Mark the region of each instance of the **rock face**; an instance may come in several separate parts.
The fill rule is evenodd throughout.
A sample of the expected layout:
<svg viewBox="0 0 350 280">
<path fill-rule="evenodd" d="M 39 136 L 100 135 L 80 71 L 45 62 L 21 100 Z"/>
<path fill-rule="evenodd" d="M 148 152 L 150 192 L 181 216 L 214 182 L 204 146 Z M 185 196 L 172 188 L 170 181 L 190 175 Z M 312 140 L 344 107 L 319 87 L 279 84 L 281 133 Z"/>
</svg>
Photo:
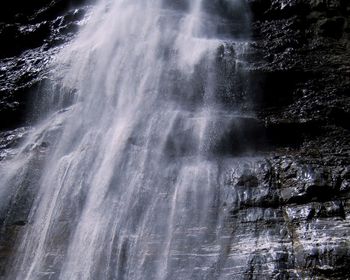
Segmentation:
<svg viewBox="0 0 350 280">
<path fill-rule="evenodd" d="M 350 2 L 337 0 L 325 1 L 283 0 L 250 0 L 253 19 L 252 40 L 247 56 L 248 66 L 247 73 L 253 87 L 248 94 L 260 121 L 265 127 L 265 136 L 267 140 L 264 158 L 258 168 L 247 165 L 246 175 L 234 175 L 231 184 L 236 198 L 226 207 L 231 207 L 238 243 L 247 250 L 243 250 L 246 279 L 346 279 L 350 278 L 349 263 L 349 187 L 350 139 L 349 129 L 350 53 L 349 35 L 350 13 Z"/>
<path fill-rule="evenodd" d="M 23 3 L 23 1 L 12 1 L 1 7 L 0 12 L 0 129 L 19 127 L 28 121 L 27 108 L 29 100 L 28 95 L 36 92 L 40 85 L 45 79 L 47 70 L 47 66 L 52 56 L 59 48 L 63 44 L 69 41 L 76 32 L 81 24 L 81 20 L 89 7 L 80 5 L 83 1 L 75 0 L 55 0 L 53 1 L 43 0 L 33 2 Z"/>
<path fill-rule="evenodd" d="M 73 37 L 81 24 L 84 16 L 89 9 L 88 5 L 82 5 L 83 1 L 75 0 L 58 0 L 20 1 L 16 0 L 1 4 L 0 13 L 0 161 L 11 158 L 19 152 L 18 148 L 30 129 L 29 125 L 34 117 L 28 115 L 28 109 L 32 104 L 33 95 L 39 94 L 47 76 L 49 70 L 48 66 L 54 54 Z M 3 279 L 3 275 L 6 268 L 6 264 L 13 251 L 17 235 L 21 228 L 27 224 L 27 220 L 36 191 L 36 187 L 38 178 L 27 178 L 26 182 L 18 182 L 14 183 L 15 194 L 9 198 L 8 202 L 1 201 L 0 212 L 0 279 Z M 36 155 L 30 160 L 29 165 L 33 172 L 39 174 L 42 167 L 43 157 L 48 143 L 43 141 L 42 145 L 30 148 L 36 151 Z"/>
<path fill-rule="evenodd" d="M 311 163 L 293 156 L 276 156 L 275 158 L 250 160 L 243 161 L 241 169 L 234 165 L 227 164 L 225 190 L 227 195 L 225 206 L 230 215 L 230 219 L 232 223 L 233 237 L 231 252 L 237 262 L 235 272 L 239 275 L 243 274 L 242 279 L 347 279 L 350 274 L 348 266 L 349 260 L 348 236 L 349 232 L 349 208 L 348 192 L 344 188 L 348 183 L 348 169 L 337 166 L 326 166 L 322 163 Z"/>
<path fill-rule="evenodd" d="M 232 82 L 233 73 L 226 69 L 222 76 L 223 92 L 229 92 L 231 86 L 249 87 L 235 102 L 245 104 L 242 109 L 256 112 L 257 119 L 245 120 L 243 134 L 249 138 L 249 146 L 259 158 L 240 159 L 240 164 L 228 161 L 224 163 L 222 185 L 224 195 L 222 207 L 227 211 L 232 228 L 232 236 L 230 254 L 234 259 L 232 270 L 243 279 L 350 279 L 350 165 L 350 135 L 349 131 L 350 103 L 350 2 L 346 0 L 248 0 L 252 15 L 252 39 L 245 55 L 246 63 L 243 76 L 238 81 Z M 34 91 L 46 77 L 47 65 L 53 53 L 74 35 L 87 8 L 80 5 L 79 1 L 53 0 L 19 5 L 15 0 L 8 8 L 0 10 L 0 17 L 3 21 L 0 25 L 0 130 L 15 129 L 0 133 L 0 160 L 11 156 L 17 144 L 26 135 L 26 129 L 20 127 L 28 120 L 25 111 L 29 94 Z M 2 219 L 2 236 L 0 240 L 0 264 L 4 264 L 10 253 L 18 228 L 25 225 L 31 198 L 24 199 L 34 183 L 23 184 L 23 192 Z M 235 156 L 243 156 L 248 148 L 241 154 L 233 148 L 239 144 L 229 137 L 224 141 L 221 153 L 229 152 Z M 222 61 L 229 63 L 235 55 L 227 44 L 219 50 Z M 34 167 L 40 169 L 40 155 Z M 46 149 L 44 141 L 39 153 Z"/>
</svg>

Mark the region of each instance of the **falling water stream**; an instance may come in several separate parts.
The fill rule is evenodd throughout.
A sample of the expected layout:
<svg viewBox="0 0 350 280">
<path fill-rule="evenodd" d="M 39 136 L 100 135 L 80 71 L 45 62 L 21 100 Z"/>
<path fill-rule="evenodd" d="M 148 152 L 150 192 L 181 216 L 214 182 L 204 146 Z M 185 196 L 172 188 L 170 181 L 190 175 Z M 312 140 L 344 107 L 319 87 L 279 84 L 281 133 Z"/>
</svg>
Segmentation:
<svg viewBox="0 0 350 280">
<path fill-rule="evenodd" d="M 2 205 L 6 205 L 6 200 L 21 182 L 31 180 L 35 194 L 27 224 L 18 235 L 15 252 L 10 262 L 6 279 L 28 280 L 35 279 L 85 280 L 90 279 L 160 280 L 235 279 L 231 269 L 233 260 L 230 256 L 230 228 L 226 224 L 226 215 L 222 205 L 220 170 L 224 157 L 219 151 L 222 138 L 240 116 L 239 110 L 231 106 L 224 106 L 217 96 L 219 75 L 217 70 L 221 47 L 228 42 L 233 45 L 237 60 L 244 51 L 244 38 L 247 34 L 248 16 L 243 0 L 210 1 L 200 0 L 177 1 L 163 0 L 100 0 L 94 8 L 86 25 L 75 40 L 57 55 L 51 77 L 55 86 L 43 106 L 57 108 L 57 102 L 68 94 L 74 98 L 70 105 L 46 115 L 31 131 L 13 158 L 3 163 L 0 176 Z M 45 147 L 49 151 L 38 168 L 34 164 Z M 225 9 L 226 17 L 219 8 L 220 4 Z"/>
</svg>

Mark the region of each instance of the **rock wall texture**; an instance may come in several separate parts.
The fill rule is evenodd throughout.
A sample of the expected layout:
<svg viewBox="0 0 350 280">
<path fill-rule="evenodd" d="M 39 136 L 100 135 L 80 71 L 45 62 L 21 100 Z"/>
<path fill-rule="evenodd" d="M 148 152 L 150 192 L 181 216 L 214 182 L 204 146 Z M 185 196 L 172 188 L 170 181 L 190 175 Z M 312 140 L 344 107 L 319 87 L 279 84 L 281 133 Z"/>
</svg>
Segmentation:
<svg viewBox="0 0 350 280">
<path fill-rule="evenodd" d="M 82 6 L 80 0 L 56 0 L 52 1 L 46 0 L 30 1 L 22 2 L 24 1 L 14 0 L 1 6 L 0 13 L 0 129 L 13 128 L 24 125 L 28 119 L 26 113 L 30 97 L 45 79 L 47 70 L 47 66 L 54 53 L 65 43 L 69 41 L 76 32 L 81 24 L 81 21 L 89 6 Z"/>
<path fill-rule="evenodd" d="M 248 0 L 252 16 L 251 41 L 245 53 L 245 67 L 241 78 L 233 83 L 232 66 L 223 71 L 223 92 L 230 91 L 230 85 L 246 87 L 243 95 L 237 99 L 237 103 L 248 104 L 246 110 L 255 112 L 257 118 L 244 120 L 242 134 L 250 138 L 249 148 L 258 158 L 247 157 L 239 163 L 227 161 L 223 164 L 222 185 L 224 196 L 223 206 L 232 225 L 232 236 L 230 253 L 234 258 L 234 270 L 239 279 L 350 279 L 350 135 L 349 131 L 350 103 L 350 2 L 346 0 Z M 0 130 L 0 160 L 11 156 L 16 146 L 27 133 L 28 119 L 25 112 L 29 97 L 46 77 L 48 64 L 53 54 L 74 35 L 88 7 L 82 7 L 78 1 L 57 0 L 51 1 L 44 0 L 20 5 L 16 2 L 0 12 Z M 35 177 L 22 184 L 23 190 L 17 194 L 7 212 L 1 216 L 0 257 L 1 272 L 11 251 L 17 231 L 25 225 L 32 197 L 28 194 L 35 183 Z M 230 64 L 235 55 L 228 45 L 222 46 L 220 63 Z M 32 167 L 40 169 L 40 157 L 46 146 L 45 141 L 38 149 L 38 158 Z M 237 150 L 231 149 L 230 153 L 240 156 L 247 156 L 245 146 Z M 228 137 L 223 147 L 237 147 L 237 142 L 233 145 Z"/>
<path fill-rule="evenodd" d="M 349 262 L 350 258 L 349 245 L 349 183 L 350 171 L 349 142 L 350 45 L 350 2 L 337 0 L 250 0 L 253 20 L 252 31 L 252 42 L 247 56 L 249 77 L 252 84 L 251 95 L 259 123 L 263 125 L 266 142 L 263 159 L 259 168 L 247 166 L 245 171 L 233 181 L 234 194 L 238 192 L 238 197 L 232 205 L 232 216 L 238 232 L 237 242 L 246 245 L 248 263 L 246 270 L 246 279 L 350 279 Z M 243 191 L 248 191 L 248 195 L 243 195 Z"/>
<path fill-rule="evenodd" d="M 31 112 L 33 96 L 40 94 L 42 85 L 47 78 L 49 70 L 48 66 L 56 52 L 72 39 L 83 22 L 84 17 L 90 8 L 86 1 L 74 0 L 47 0 L 25 1 L 15 0 L 0 4 L 0 161 L 11 158 L 18 152 L 17 148 L 30 131 L 30 126 L 35 117 L 35 113 Z M 4 278 L 4 274 L 16 243 L 16 238 L 19 231 L 27 224 L 27 220 L 36 191 L 37 182 L 38 178 L 26 176 L 26 180 L 22 182 L 14 182 L 13 193 L 9 199 L 8 204 L 4 205 L 3 199 L 0 208 L 0 279 Z M 44 153 L 49 141 L 44 141 L 38 146 L 32 146 L 29 152 L 35 152 L 35 156 L 28 165 L 28 170 L 23 170 L 24 174 L 31 168 L 31 174 L 40 174 Z"/>
</svg>

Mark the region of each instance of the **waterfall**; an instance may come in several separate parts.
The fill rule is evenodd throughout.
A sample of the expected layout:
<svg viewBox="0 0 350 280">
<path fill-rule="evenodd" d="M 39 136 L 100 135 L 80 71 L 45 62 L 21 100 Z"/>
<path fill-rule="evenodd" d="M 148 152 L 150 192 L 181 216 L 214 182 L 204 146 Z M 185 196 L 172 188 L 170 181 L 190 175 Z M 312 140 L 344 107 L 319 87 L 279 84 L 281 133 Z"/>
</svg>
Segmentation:
<svg viewBox="0 0 350 280">
<path fill-rule="evenodd" d="M 1 164 L 1 197 L 4 210 L 25 184 L 32 201 L 25 228 L 18 233 L 15 252 L 10 260 L 6 279 L 28 280 L 35 279 L 97 279 L 159 280 L 182 279 L 235 279 L 231 269 L 233 260 L 230 251 L 231 228 L 227 224 L 229 215 L 223 206 L 224 194 L 221 170 L 228 156 L 222 152 L 224 140 L 242 116 L 239 109 L 233 105 L 228 107 L 219 93 L 221 77 L 218 69 L 223 66 L 222 57 L 227 50 L 224 46 L 228 41 L 235 54 L 235 65 L 239 68 L 244 51 L 244 38 L 248 33 L 249 16 L 243 0 L 210 1 L 202 0 L 173 1 L 167 0 L 100 0 L 94 8 L 86 25 L 75 40 L 58 54 L 52 67 L 51 87 L 44 99 L 45 111 L 50 111 L 32 129 L 14 156 Z M 71 104 L 63 104 L 68 95 Z"/>
</svg>

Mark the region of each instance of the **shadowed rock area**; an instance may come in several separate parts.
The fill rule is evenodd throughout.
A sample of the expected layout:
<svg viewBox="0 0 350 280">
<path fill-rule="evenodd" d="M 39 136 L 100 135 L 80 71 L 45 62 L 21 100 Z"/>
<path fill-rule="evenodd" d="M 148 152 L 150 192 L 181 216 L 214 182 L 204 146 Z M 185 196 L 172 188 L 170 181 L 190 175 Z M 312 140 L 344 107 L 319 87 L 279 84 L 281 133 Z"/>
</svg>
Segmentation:
<svg viewBox="0 0 350 280">
<path fill-rule="evenodd" d="M 209 149 L 212 154 L 223 156 L 220 174 L 220 211 L 227 211 L 228 237 L 222 241 L 226 249 L 222 261 L 237 279 L 350 279 L 350 223 L 350 135 L 349 131 L 350 101 L 350 1 L 344 0 L 248 0 L 252 18 L 251 39 L 244 58 L 245 62 L 243 66 L 234 65 L 236 54 L 228 42 L 218 50 L 217 68 L 220 87 L 216 99 L 226 107 L 239 106 L 242 112 L 255 112 L 255 116 L 234 120 L 224 125 L 225 132 L 216 146 Z M 54 53 L 72 39 L 80 26 L 89 7 L 81 1 L 51 0 L 32 3 L 14 1 L 0 12 L 0 139 L 0 161 L 9 159 L 16 154 L 19 143 L 24 140 L 36 113 L 27 113 L 34 96 L 40 94 L 41 86 L 48 77 L 48 65 Z M 16 190 L 7 207 L 1 210 L 0 261 L 0 279 L 6 268 L 6 264 L 16 244 L 16 236 L 22 227 L 28 226 L 28 215 L 39 178 L 32 177 L 24 182 L 14 182 Z M 38 154 L 28 166 L 39 172 L 44 156 L 49 150 L 55 134 L 41 136 L 40 145 L 30 148 Z M 166 144 L 169 150 L 175 149 L 177 142 L 187 137 L 185 133 Z M 173 1 L 175 7 L 182 10 L 181 1 Z M 242 95 L 231 96 L 238 88 Z M 236 134 L 247 141 L 237 142 Z M 180 147 L 186 154 L 191 147 Z"/>
<path fill-rule="evenodd" d="M 83 1 L 75 0 L 42 0 L 33 2 L 13 1 L 1 5 L 0 14 L 0 129 L 15 128 L 29 122 L 28 105 L 31 99 L 30 95 L 35 94 L 45 80 L 47 72 L 47 67 L 53 55 L 57 52 L 59 48 L 70 40 L 78 30 L 79 26 L 83 24 L 82 20 L 89 7 L 82 5 Z"/>
<path fill-rule="evenodd" d="M 262 244 L 249 251 L 250 260 L 247 270 L 247 279 L 346 279 L 350 277 L 349 266 L 349 189 L 349 138 L 350 50 L 349 37 L 350 3 L 346 1 L 297 1 L 251 0 L 250 3 L 253 16 L 252 41 L 247 58 L 249 65 L 247 70 L 253 87 L 250 93 L 259 120 L 264 124 L 267 143 L 270 148 L 264 164 L 268 169 L 258 168 L 257 175 L 253 173 L 235 185 L 239 192 L 248 191 L 241 204 L 240 209 L 233 210 L 233 217 L 241 222 L 238 231 L 242 232 L 240 242 L 251 244 Z M 252 218 L 246 223 L 242 223 L 247 215 Z M 249 231 L 255 226 L 255 234 Z"/>
</svg>

